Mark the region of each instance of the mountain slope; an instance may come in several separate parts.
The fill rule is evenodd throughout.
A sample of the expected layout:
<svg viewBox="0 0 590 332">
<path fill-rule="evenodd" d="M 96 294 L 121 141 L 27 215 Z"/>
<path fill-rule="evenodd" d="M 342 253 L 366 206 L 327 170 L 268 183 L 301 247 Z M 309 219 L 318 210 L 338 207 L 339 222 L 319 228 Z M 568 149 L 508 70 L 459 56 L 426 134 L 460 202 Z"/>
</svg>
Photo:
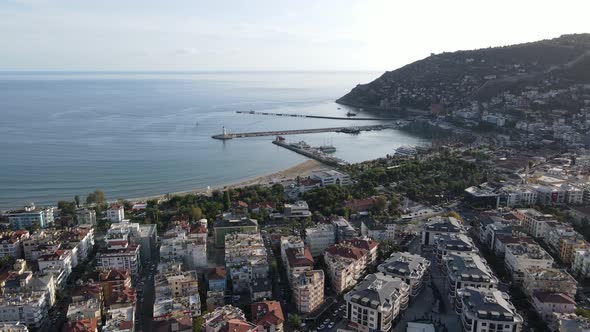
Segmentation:
<svg viewBox="0 0 590 332">
<path fill-rule="evenodd" d="M 427 109 L 434 103 L 441 103 L 448 107 L 465 105 L 474 99 L 487 100 L 500 91 L 513 89 L 551 77 L 561 79 L 590 83 L 590 34 L 562 35 L 554 39 L 501 47 L 437 54 L 415 62 L 393 71 L 387 72 L 372 82 L 364 85 L 358 85 L 349 93 L 337 100 L 338 103 L 361 107 L 387 109 L 395 109 L 399 107 L 409 107 Z"/>
</svg>

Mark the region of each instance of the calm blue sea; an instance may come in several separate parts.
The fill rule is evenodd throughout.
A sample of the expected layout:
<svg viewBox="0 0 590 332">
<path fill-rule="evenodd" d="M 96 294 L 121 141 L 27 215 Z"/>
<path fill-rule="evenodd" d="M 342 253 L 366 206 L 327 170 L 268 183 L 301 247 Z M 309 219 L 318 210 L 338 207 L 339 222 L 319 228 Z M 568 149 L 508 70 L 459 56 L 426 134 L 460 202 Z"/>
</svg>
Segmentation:
<svg viewBox="0 0 590 332">
<path fill-rule="evenodd" d="M 109 199 L 138 197 L 232 183 L 282 169 L 304 161 L 304 157 L 271 144 L 272 137 L 240 139 L 223 142 L 211 139 L 211 135 L 220 133 L 222 126 L 233 132 L 354 125 L 354 122 L 297 118 L 285 118 L 235 114 L 237 110 L 264 110 L 277 112 L 344 116 L 350 109 L 336 105 L 333 101 L 359 83 L 366 83 L 381 74 L 368 72 L 291 72 L 237 73 L 0 73 L 0 209 L 20 207 L 26 203 L 53 204 L 61 199 L 71 199 L 76 195 L 84 196 L 97 188 L 104 190 Z M 337 149 L 336 155 L 350 162 L 357 162 L 386 155 L 401 145 L 425 144 L 424 140 L 396 130 L 364 132 L 357 136 L 333 133 L 287 136 L 288 140 L 304 140 L 313 145 L 331 142 Z M 364 126 L 372 123 L 355 121 Z"/>
</svg>

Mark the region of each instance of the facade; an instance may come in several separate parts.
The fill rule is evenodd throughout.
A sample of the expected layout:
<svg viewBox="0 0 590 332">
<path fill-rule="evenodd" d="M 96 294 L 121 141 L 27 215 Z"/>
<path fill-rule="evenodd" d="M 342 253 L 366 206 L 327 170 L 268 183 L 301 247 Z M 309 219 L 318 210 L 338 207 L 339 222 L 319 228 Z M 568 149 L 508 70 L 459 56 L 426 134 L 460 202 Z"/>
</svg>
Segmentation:
<svg viewBox="0 0 590 332">
<path fill-rule="evenodd" d="M 319 181 L 321 184 L 321 186 L 326 186 L 330 185 L 343 186 L 349 185 L 352 183 L 349 175 L 335 170 L 320 170 L 310 174 L 311 179 Z"/>
<path fill-rule="evenodd" d="M 474 208 L 496 209 L 499 205 L 499 195 L 492 190 L 482 186 L 471 186 L 473 187 L 466 188 L 464 193 L 465 203 Z"/>
<path fill-rule="evenodd" d="M 101 270 L 121 269 L 130 271 L 133 276 L 137 276 L 141 265 L 140 260 L 140 246 L 135 244 L 130 244 L 126 241 L 122 241 L 118 243 L 111 242 L 108 247 L 98 252 L 96 257 L 97 261 L 97 267 Z"/>
<path fill-rule="evenodd" d="M 0 331 L 5 332 L 29 332 L 29 330 L 25 324 L 18 321 L 16 322 L 0 322 Z"/>
<path fill-rule="evenodd" d="M 505 331 L 517 332 L 521 331 L 523 323 L 523 318 L 517 312 L 514 306 L 510 301 L 509 295 L 498 290 L 488 290 L 469 287 L 458 290 L 456 305 L 456 311 L 460 316 L 464 332 L 470 332 Z"/>
<path fill-rule="evenodd" d="M 590 250 L 577 250 L 574 255 L 574 258 L 572 264 L 572 270 L 575 275 L 585 278 L 590 277 Z"/>
<path fill-rule="evenodd" d="M 287 259 L 287 265 L 285 266 L 287 270 L 287 275 L 290 282 L 293 275 L 297 275 L 304 272 L 313 270 L 314 265 L 314 261 L 310 251 L 307 247 L 302 248 L 289 248 L 285 250 L 286 255 Z"/>
<path fill-rule="evenodd" d="M 302 238 L 298 236 L 281 236 L 280 240 L 280 244 L 281 260 L 283 264 L 283 267 L 286 267 L 288 263 L 287 260 L 286 250 L 290 248 L 304 248 L 305 244 Z"/>
<path fill-rule="evenodd" d="M 523 290 L 530 296 L 538 292 L 546 292 L 563 293 L 571 297 L 575 296 L 577 289 L 577 282 L 566 270 L 562 270 L 551 268 L 528 268 L 524 270 Z"/>
<path fill-rule="evenodd" d="M 323 270 L 314 270 L 310 271 L 307 271 L 293 277 L 291 284 L 294 302 L 298 312 L 303 313 L 309 313 L 315 311 L 324 301 L 324 274 Z"/>
<path fill-rule="evenodd" d="M 114 302 L 117 293 L 121 293 L 123 291 L 132 287 L 131 274 L 129 270 L 122 269 L 122 270 L 113 269 L 102 272 L 99 276 L 99 280 L 103 294 L 103 298 L 105 303 L 110 303 Z"/>
<path fill-rule="evenodd" d="M 188 313 L 193 317 L 198 317 L 201 313 L 201 305 L 198 287 L 198 274 L 194 271 L 179 271 L 158 273 L 154 278 L 154 285 L 155 291 L 154 298 L 153 319 L 156 321 L 167 320 L 171 317 L 182 316 Z"/>
<path fill-rule="evenodd" d="M 72 255 L 70 250 L 57 250 L 57 251 L 40 256 L 37 261 L 40 272 L 45 273 L 53 273 L 56 277 L 56 284 L 60 287 L 64 287 L 67 280 L 72 271 Z"/>
<path fill-rule="evenodd" d="M 446 284 L 449 296 L 452 304 L 457 296 L 457 291 L 462 288 L 469 287 L 485 289 L 496 289 L 498 285 L 499 281 L 485 260 L 478 255 L 463 256 L 463 255 L 452 254 L 445 257 L 442 272 L 446 274 L 447 280 Z"/>
<path fill-rule="evenodd" d="M 46 292 L 36 292 L 26 292 L 3 294 L 0 298 L 0 321 L 7 322 L 20 322 L 25 324 L 30 329 L 39 329 L 48 318 L 49 300 Z"/>
<path fill-rule="evenodd" d="M 332 220 L 332 224 L 333 224 L 335 229 L 336 241 L 339 242 L 352 239 L 358 236 L 357 232 L 353 226 L 351 225 L 349 221 L 342 217 L 338 217 Z"/>
<path fill-rule="evenodd" d="M 576 250 L 590 249 L 590 243 L 586 242 L 581 234 L 577 233 L 575 235 L 562 237 L 559 242 L 559 258 L 563 263 L 571 265 L 574 259 Z"/>
<path fill-rule="evenodd" d="M 117 204 L 113 204 L 108 208 L 106 212 L 106 216 L 109 221 L 114 223 L 123 221 L 125 218 L 124 213 L 124 209 L 123 205 Z"/>
<path fill-rule="evenodd" d="M 555 222 L 557 221 L 553 215 L 548 214 L 544 214 L 534 209 L 518 209 L 513 212 L 521 220 L 523 229 L 526 233 L 536 238 L 542 237 L 545 233 L 546 223 L 549 222 Z"/>
<path fill-rule="evenodd" d="M 253 280 L 260 278 L 267 278 L 270 270 L 265 246 L 260 233 L 252 234 L 231 233 L 226 235 L 225 244 L 225 260 L 226 270 L 232 282 L 233 292 L 247 291 Z"/>
<path fill-rule="evenodd" d="M 510 244 L 506 245 L 505 264 L 512 277 L 515 281 L 520 282 L 524 280 L 524 274 L 526 269 L 533 268 L 548 269 L 552 267 L 553 259 L 544 249 L 537 244 L 530 244 L 520 243 L 518 244 Z"/>
<path fill-rule="evenodd" d="M 28 231 L 24 230 L 18 230 L 20 231 L 9 232 L 5 232 L 0 235 L 0 257 L 13 257 L 17 259 L 21 259 L 24 258 L 24 253 L 22 244 L 24 240 L 28 239 L 30 235 Z"/>
<path fill-rule="evenodd" d="M 316 226 L 306 229 L 305 243 L 310 249 L 312 256 L 315 257 L 321 256 L 327 248 L 336 243 L 335 227 L 330 224 L 317 224 Z"/>
<path fill-rule="evenodd" d="M 378 271 L 388 275 L 402 279 L 407 284 L 410 286 L 410 296 L 416 296 L 420 291 L 424 281 L 429 279 L 429 275 L 430 261 L 418 255 L 416 255 L 406 252 L 394 252 L 388 259 L 378 266 Z"/>
<path fill-rule="evenodd" d="M 20 230 L 31 227 L 36 225 L 41 228 L 46 228 L 52 226 L 54 222 L 54 208 L 39 208 L 34 205 L 34 202 L 29 205 L 24 207 L 24 210 L 16 211 L 5 214 L 13 230 Z"/>
<path fill-rule="evenodd" d="M 465 233 L 465 230 L 462 224 L 456 219 L 452 217 L 442 217 L 438 216 L 432 218 L 429 222 L 424 225 L 421 231 L 421 244 L 427 246 L 433 246 L 435 243 L 435 238 L 440 235 L 449 234 L 454 234 Z"/>
<path fill-rule="evenodd" d="M 533 238 L 529 236 L 511 235 L 502 234 L 498 234 L 495 238 L 494 247 L 494 254 L 500 256 L 504 256 L 506 249 L 506 245 L 511 244 L 525 243 L 530 244 L 536 244 Z"/>
<path fill-rule="evenodd" d="M 571 297 L 563 293 L 541 292 L 537 292 L 532 297 L 532 305 L 535 310 L 544 321 L 548 323 L 549 326 L 553 325 L 554 313 L 565 314 L 569 314 L 574 313 L 576 306 L 575 300 Z"/>
<path fill-rule="evenodd" d="M 280 302 L 276 301 L 264 301 L 252 303 L 251 307 L 252 317 L 252 322 L 259 327 L 259 332 L 283 332 L 283 325 L 284 321 L 285 321 Z"/>
<path fill-rule="evenodd" d="M 344 296 L 346 303 L 346 317 L 349 322 L 349 326 L 357 331 L 390 331 L 393 323 L 401 311 L 407 307 L 409 299 L 409 286 L 399 278 L 396 278 L 380 273 L 369 275 L 352 290 Z"/>
<path fill-rule="evenodd" d="M 283 216 L 286 218 L 295 218 L 293 219 L 311 217 L 312 214 L 309 210 L 308 204 L 304 201 L 296 201 L 295 203 L 291 204 L 285 204 L 284 207 L 284 211 Z"/>
<path fill-rule="evenodd" d="M 554 323 L 552 327 L 555 331 L 560 332 L 590 332 L 590 319 L 579 316 L 575 314 L 566 314 L 554 313 L 553 321 Z"/>
<path fill-rule="evenodd" d="M 238 233 L 254 233 L 258 232 L 258 225 L 257 220 L 253 219 L 245 218 L 236 218 L 228 216 L 221 219 L 215 221 L 213 229 L 214 229 L 214 234 L 215 246 L 219 248 L 223 248 L 225 244 L 225 239 L 227 234 Z"/>
<path fill-rule="evenodd" d="M 332 286 L 335 292 L 340 293 L 354 286 L 362 276 L 366 273 L 367 269 L 376 262 L 377 243 L 370 240 L 357 240 L 352 242 L 344 242 L 330 246 L 324 253 L 324 260 Z"/>
<path fill-rule="evenodd" d="M 225 292 L 227 285 L 226 276 L 226 272 L 224 267 L 216 267 L 210 269 L 206 275 L 206 280 L 208 283 L 208 290 L 211 291 L 221 292 Z"/>
<path fill-rule="evenodd" d="M 77 224 L 80 225 L 88 225 L 92 226 L 96 225 L 96 214 L 95 210 L 91 209 L 78 209 L 76 212 L 76 216 Z"/>
<path fill-rule="evenodd" d="M 153 251 L 156 247 L 156 243 L 158 238 L 157 235 L 156 225 L 152 224 L 142 224 L 125 221 L 111 224 L 110 228 L 107 232 L 105 239 L 108 247 L 112 241 L 118 245 L 121 241 L 126 241 L 132 244 L 140 245 L 140 258 L 144 261 L 151 259 Z"/>
</svg>

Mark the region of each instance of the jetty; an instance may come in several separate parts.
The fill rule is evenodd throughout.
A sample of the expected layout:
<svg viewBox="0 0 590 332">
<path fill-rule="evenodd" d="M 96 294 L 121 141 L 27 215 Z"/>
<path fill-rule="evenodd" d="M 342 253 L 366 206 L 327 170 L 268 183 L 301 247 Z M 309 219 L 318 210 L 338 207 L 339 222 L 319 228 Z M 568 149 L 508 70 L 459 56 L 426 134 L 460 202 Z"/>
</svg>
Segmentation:
<svg viewBox="0 0 590 332">
<path fill-rule="evenodd" d="M 256 137 L 265 136 L 279 136 L 301 134 L 323 133 L 328 132 L 359 133 L 357 132 L 364 131 L 382 130 L 384 129 L 395 128 L 395 125 L 373 125 L 369 126 L 340 127 L 325 128 L 303 129 L 270 131 L 235 133 L 228 133 L 224 126 L 222 134 L 212 136 L 213 139 L 226 140 L 238 138 Z"/>
<path fill-rule="evenodd" d="M 399 118 L 382 118 L 368 117 L 370 118 L 364 117 L 360 118 L 355 116 L 340 117 L 332 116 L 326 116 L 310 115 L 300 114 L 278 113 L 268 112 L 246 111 L 236 111 L 236 113 L 241 114 L 261 115 L 270 116 L 288 117 L 303 118 L 325 119 L 338 120 L 354 120 L 377 121 L 381 120 L 388 121 L 392 121 L 399 120 Z"/>
<path fill-rule="evenodd" d="M 283 137 L 277 137 L 272 143 L 307 157 L 318 161 L 326 165 L 332 166 L 336 167 L 345 165 L 348 163 L 341 159 L 323 152 L 319 149 L 308 146 L 305 142 L 301 142 L 293 144 L 286 143 Z"/>
</svg>

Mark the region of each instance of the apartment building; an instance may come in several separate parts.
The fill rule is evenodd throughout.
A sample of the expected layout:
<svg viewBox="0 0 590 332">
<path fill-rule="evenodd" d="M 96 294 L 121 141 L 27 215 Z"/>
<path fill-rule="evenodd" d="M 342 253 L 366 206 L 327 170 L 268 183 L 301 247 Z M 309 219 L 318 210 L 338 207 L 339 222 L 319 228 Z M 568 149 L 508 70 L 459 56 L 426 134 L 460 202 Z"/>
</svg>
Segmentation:
<svg viewBox="0 0 590 332">
<path fill-rule="evenodd" d="M 464 332 L 472 332 L 504 331 L 517 332 L 521 331 L 523 324 L 523 320 L 522 315 L 518 314 L 514 306 L 511 302 L 508 294 L 495 289 L 486 289 L 469 287 L 458 290 L 455 310 L 460 317 Z"/>
<path fill-rule="evenodd" d="M 349 175 L 345 173 L 334 170 L 321 170 L 310 173 L 310 177 L 312 180 L 316 180 L 320 182 L 322 187 L 330 185 L 343 186 L 349 185 L 352 183 Z"/>
<path fill-rule="evenodd" d="M 585 278 L 590 277 L 590 250 L 586 249 L 582 250 L 576 250 L 575 252 L 573 261 L 571 267 L 573 273 L 577 276 Z"/>
<path fill-rule="evenodd" d="M 124 211 L 124 206 L 120 204 L 112 204 L 106 211 L 106 216 L 109 221 L 114 223 L 121 222 L 126 219 L 125 218 Z"/>
<path fill-rule="evenodd" d="M 381 331 L 385 332 L 391 330 L 393 322 L 402 310 L 406 309 L 409 299 L 409 287 L 403 280 L 381 273 L 370 274 L 353 289 L 344 296 L 347 308 L 346 313 L 349 328 L 359 331 Z"/>
<path fill-rule="evenodd" d="M 546 231 L 546 224 L 549 222 L 557 222 L 556 218 L 550 214 L 544 214 L 534 209 L 517 209 L 513 211 L 514 215 L 520 219 L 524 231 L 528 234 L 536 238 L 543 238 Z"/>
<path fill-rule="evenodd" d="M 303 313 L 309 313 L 315 311 L 324 301 L 324 283 L 325 279 L 323 270 L 313 270 L 311 271 L 307 271 L 293 277 L 291 284 L 293 299 L 298 312 Z"/>
<path fill-rule="evenodd" d="M 417 296 L 424 282 L 429 279 L 429 275 L 430 261 L 423 257 L 406 252 L 394 252 L 391 256 L 378 266 L 378 271 L 388 275 L 402 279 L 407 284 L 410 286 L 410 296 Z"/>
<path fill-rule="evenodd" d="M 287 261 L 286 250 L 290 248 L 304 248 L 305 244 L 302 238 L 298 236 L 281 236 L 280 240 L 280 244 L 281 260 L 283 264 L 284 267 L 286 267 L 288 263 Z"/>
<path fill-rule="evenodd" d="M 555 313 L 562 314 L 569 314 L 574 313 L 576 306 L 575 300 L 570 296 L 563 293 L 559 293 L 542 291 L 534 293 L 532 297 L 532 306 L 542 319 L 550 326 L 554 325 L 553 321 Z"/>
<path fill-rule="evenodd" d="M 30 234 L 27 230 L 20 230 L 16 231 L 4 232 L 0 234 L 0 257 L 13 257 L 17 259 L 21 259 L 24 258 L 23 241 L 29 238 Z"/>
<path fill-rule="evenodd" d="M 538 268 L 532 267 L 524 270 L 523 288 L 526 294 L 530 296 L 538 292 L 562 293 L 571 297 L 575 296 L 577 289 L 577 282 L 566 270 L 551 268 Z"/>
<path fill-rule="evenodd" d="M 0 321 L 7 322 L 20 322 L 25 324 L 30 329 L 38 329 L 45 323 L 48 318 L 49 300 L 46 292 L 36 291 L 22 291 L 24 292 L 3 294 L 0 297 Z"/>
<path fill-rule="evenodd" d="M 435 239 L 435 251 L 438 265 L 442 266 L 444 262 L 444 257 L 452 254 L 463 255 L 470 255 L 468 254 L 477 255 L 478 253 L 478 249 L 474 244 L 472 238 L 464 234 L 440 234 Z"/>
<path fill-rule="evenodd" d="M 226 269 L 232 282 L 233 291 L 237 292 L 249 290 L 249 287 L 253 280 L 260 278 L 267 278 L 270 270 L 267 256 L 267 252 L 262 238 L 259 233 L 249 234 L 234 233 L 226 235 L 225 244 L 225 261 Z"/>
<path fill-rule="evenodd" d="M 39 208 L 32 203 L 26 206 L 21 210 L 9 212 L 3 216 L 7 217 L 12 230 L 21 230 L 35 226 L 42 228 L 46 228 L 52 226 L 54 222 L 54 207 L 44 208 Z"/>
<path fill-rule="evenodd" d="M 259 332 L 283 332 L 283 324 L 285 320 L 281 306 L 280 302 L 276 301 L 264 301 L 260 302 L 256 302 L 251 304 L 252 322 L 259 327 Z"/>
<path fill-rule="evenodd" d="M 80 209 L 76 210 L 76 217 L 77 223 L 78 225 L 82 225 L 95 226 L 96 224 L 96 212 L 94 209 L 90 209 L 82 208 L 84 209 Z"/>
<path fill-rule="evenodd" d="M 336 243 L 336 238 L 335 229 L 334 225 L 330 224 L 317 224 L 315 227 L 306 228 L 306 232 L 305 243 L 310 249 L 312 256 L 315 257 L 321 256 L 327 248 Z"/>
<path fill-rule="evenodd" d="M 421 230 L 421 244 L 427 246 L 433 246 L 437 237 L 441 235 L 445 235 L 465 233 L 465 230 L 462 224 L 456 219 L 452 217 L 445 217 L 437 216 L 430 219 L 429 222 L 424 225 Z"/>
<path fill-rule="evenodd" d="M 285 250 L 285 252 L 287 259 L 286 269 L 289 282 L 291 282 L 292 277 L 306 271 L 311 271 L 314 267 L 314 261 L 310 251 L 306 246 L 302 248 L 289 248 Z"/>
<path fill-rule="evenodd" d="M 133 276 L 138 276 L 141 264 L 140 259 L 140 245 L 134 244 L 129 244 L 129 242 L 123 240 L 121 241 L 110 241 L 107 247 L 98 252 L 96 258 L 97 264 L 97 268 L 102 271 L 114 269 L 120 269 L 129 270 Z"/>
<path fill-rule="evenodd" d="M 245 332 L 258 332 L 258 327 L 254 324 L 248 322 L 242 310 L 236 307 L 228 305 L 217 308 L 213 311 L 203 316 L 203 325 L 202 327 L 204 332 L 230 332 L 234 331 Z"/>
<path fill-rule="evenodd" d="M 340 293 L 356 284 L 361 277 L 366 273 L 368 267 L 375 263 L 377 243 L 370 240 L 361 240 L 363 241 L 345 242 L 330 246 L 324 253 L 324 261 L 326 265 L 328 274 L 333 288 L 335 292 Z"/>
<path fill-rule="evenodd" d="M 257 220 L 228 214 L 223 216 L 223 218 L 219 219 L 214 222 L 213 231 L 215 243 L 215 246 L 219 248 L 223 248 L 225 244 L 225 239 L 227 234 L 240 233 L 258 233 L 258 224 Z"/>
<path fill-rule="evenodd" d="M 445 257 L 442 271 L 446 276 L 446 285 L 451 303 L 454 303 L 457 296 L 457 291 L 462 288 L 469 287 L 485 289 L 496 289 L 498 285 L 499 281 L 485 260 L 480 255 L 470 255 L 466 256 L 456 254 L 452 254 Z"/>
<path fill-rule="evenodd" d="M 541 247 L 537 244 L 517 243 L 519 244 L 510 244 L 506 245 L 505 264 L 507 269 L 515 281 L 520 282 L 524 281 L 524 274 L 526 269 L 531 268 L 536 268 L 547 269 L 551 268 L 554 261 L 552 257 Z"/>
</svg>

